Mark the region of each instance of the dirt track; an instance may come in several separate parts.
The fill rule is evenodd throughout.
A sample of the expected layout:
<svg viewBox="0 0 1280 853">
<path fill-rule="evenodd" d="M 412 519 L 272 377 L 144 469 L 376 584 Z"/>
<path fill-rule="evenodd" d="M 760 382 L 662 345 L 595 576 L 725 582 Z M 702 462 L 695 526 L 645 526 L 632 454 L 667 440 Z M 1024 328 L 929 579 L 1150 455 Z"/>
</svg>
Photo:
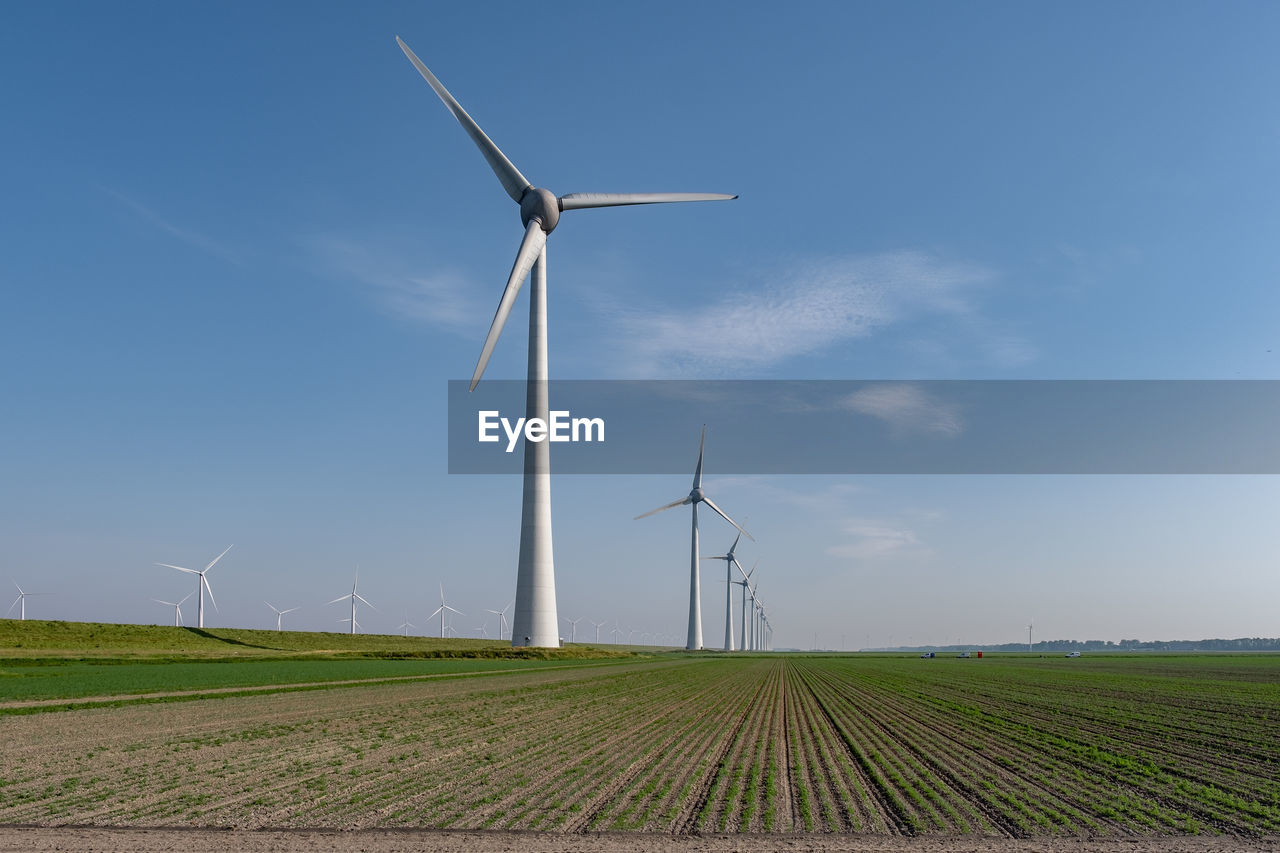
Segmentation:
<svg viewBox="0 0 1280 853">
<path fill-rule="evenodd" d="M 610 833 L 576 835 L 532 832 L 487 831 L 473 832 L 400 830 L 347 832 L 326 830 L 266 831 L 219 831 L 215 830 L 35 828 L 0 827 L 0 851 L 69 851 L 73 853 L 160 853 L 164 851 L 284 851 L 399 853 L 430 851 L 437 853 L 650 853 L 762 853 L 773 851 L 796 853 L 990 853 L 1223 853 L 1234 851 L 1280 851 L 1280 838 L 1249 840 L 1236 838 L 1144 837 L 1095 839 L 1065 838 L 1020 840 L 988 837 L 887 837 L 883 835 L 790 834 L 710 836 Z"/>
</svg>

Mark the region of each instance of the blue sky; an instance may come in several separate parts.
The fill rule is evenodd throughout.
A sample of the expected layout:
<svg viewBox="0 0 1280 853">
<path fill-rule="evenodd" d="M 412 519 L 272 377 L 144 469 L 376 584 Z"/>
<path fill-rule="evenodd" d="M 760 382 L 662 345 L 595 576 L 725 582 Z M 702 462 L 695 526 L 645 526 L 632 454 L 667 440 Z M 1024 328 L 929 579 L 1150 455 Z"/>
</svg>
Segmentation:
<svg viewBox="0 0 1280 853">
<path fill-rule="evenodd" d="M 666 4 L 377 4 L 58 3 L 8 7 L 1 35 L 0 141 L 0 393 L 0 572 L 56 596 L 32 601 L 31 617 L 158 622 L 189 584 L 156 561 L 202 565 L 232 542 L 237 545 L 210 575 L 220 608 L 210 625 L 269 625 L 264 598 L 290 608 L 294 627 L 338 630 L 336 598 L 360 564 L 370 631 L 426 620 L 442 580 L 468 634 L 513 596 L 519 508 L 516 478 L 446 476 L 445 381 L 469 377 L 520 237 L 519 215 L 466 137 L 394 44 L 403 36 L 530 180 L 555 191 L 703 191 L 740 193 L 734 203 L 570 212 L 549 242 L 552 376 L 563 378 L 1279 378 L 1280 68 L 1273 51 L 1280 11 L 1273 3 L 807 4 L 788 9 L 736 3 Z M 709 491 L 732 515 L 749 517 L 780 645 L 828 644 L 1016 641 L 1033 618 L 1039 636 L 1112 639 L 1276 635 L 1279 484 L 1271 477 L 715 477 L 715 423 L 708 444 Z M 684 492 L 687 482 L 669 477 L 560 477 L 553 491 L 560 613 L 676 634 L 684 627 L 687 517 L 631 518 Z M 522 299 L 485 375 L 519 379 L 525 355 Z M 723 635 L 718 574 L 705 573 L 703 608 L 709 642 Z M 731 538 L 703 524 L 709 554 Z"/>
</svg>

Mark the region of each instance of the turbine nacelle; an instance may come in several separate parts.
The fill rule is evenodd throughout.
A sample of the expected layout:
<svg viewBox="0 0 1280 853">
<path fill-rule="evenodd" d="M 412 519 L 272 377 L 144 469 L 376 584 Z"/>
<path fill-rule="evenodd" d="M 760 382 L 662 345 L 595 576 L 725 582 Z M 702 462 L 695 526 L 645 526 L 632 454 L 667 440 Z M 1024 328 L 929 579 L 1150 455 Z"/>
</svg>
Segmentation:
<svg viewBox="0 0 1280 853">
<path fill-rule="evenodd" d="M 531 221 L 538 221 L 543 232 L 548 235 L 554 230 L 558 223 L 560 215 L 560 203 L 556 196 L 548 190 L 531 186 L 525 190 L 520 201 L 521 220 L 523 226 L 527 229 Z"/>
<path fill-rule="evenodd" d="M 706 500 L 703 490 L 700 488 L 694 488 L 689 494 L 687 501 L 689 503 L 698 503 Z"/>
</svg>

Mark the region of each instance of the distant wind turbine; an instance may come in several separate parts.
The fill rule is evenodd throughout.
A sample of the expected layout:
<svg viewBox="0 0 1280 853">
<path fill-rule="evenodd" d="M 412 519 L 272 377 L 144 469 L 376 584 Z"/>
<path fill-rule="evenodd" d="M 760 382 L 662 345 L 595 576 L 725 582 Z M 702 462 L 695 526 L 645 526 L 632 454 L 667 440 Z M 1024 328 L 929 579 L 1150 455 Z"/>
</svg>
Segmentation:
<svg viewBox="0 0 1280 853">
<path fill-rule="evenodd" d="M 526 278 L 531 278 L 526 418 L 549 421 L 547 336 L 547 277 L 546 242 L 565 210 L 658 203 L 727 200 L 737 196 L 702 193 L 571 193 L 557 198 L 551 191 L 533 186 L 490 139 L 417 56 L 397 37 L 398 45 L 477 146 L 511 199 L 519 204 L 524 234 L 469 386 L 475 390 Z M 558 624 L 555 593 L 551 519 L 549 441 L 525 442 L 521 533 L 512 639 L 513 645 L 558 647 Z"/>
<path fill-rule="evenodd" d="M 277 630 L 278 632 L 282 631 L 282 616 L 287 613 L 296 611 L 300 609 L 300 607 L 296 607 L 283 610 L 278 609 L 269 602 L 265 602 L 270 609 L 274 611 L 277 616 Z"/>
<path fill-rule="evenodd" d="M 700 605 L 700 587 L 698 542 L 699 538 L 698 517 L 697 507 L 699 503 L 704 503 L 715 512 L 754 541 L 754 538 L 722 511 L 702 490 L 703 454 L 705 443 L 705 424 L 702 429 L 698 459 L 693 481 L 693 486 L 688 495 L 671 503 L 637 516 L 636 520 L 679 506 L 692 505 L 692 532 L 689 619 L 686 649 L 693 650 L 702 648 L 702 629 Z"/>
<path fill-rule="evenodd" d="M 407 608 L 405 609 L 405 621 L 396 628 L 404 629 L 404 636 L 408 638 L 408 628 L 416 628 L 417 626 L 408 621 Z"/>
<path fill-rule="evenodd" d="M 703 557 L 702 560 L 722 560 L 726 562 L 726 598 L 724 651 L 734 651 L 731 599 L 732 585 L 732 572 L 735 567 L 743 574 L 743 569 L 736 559 L 735 551 L 741 537 L 740 532 L 725 555 Z"/>
<path fill-rule="evenodd" d="M 211 601 L 217 611 L 216 600 L 213 595 L 211 588 L 207 580 L 206 574 L 234 545 L 230 545 L 207 565 L 204 570 L 195 570 L 170 564 L 159 563 L 155 564 L 198 576 L 197 586 L 198 602 L 198 627 L 204 629 L 204 610 L 203 603 L 204 593 L 207 589 Z"/>
<path fill-rule="evenodd" d="M 571 644 L 576 642 L 576 625 L 580 622 L 586 617 L 580 617 L 575 620 L 571 620 L 566 617 L 563 620 L 571 625 L 571 636 L 569 641 Z"/>
<path fill-rule="evenodd" d="M 350 634 L 356 634 L 359 626 L 356 617 L 356 613 L 357 601 L 364 603 L 376 611 L 376 607 L 359 594 L 357 590 L 358 584 L 358 568 L 354 576 L 353 587 L 351 593 L 337 598 L 327 603 L 329 605 L 350 599 L 351 609 L 351 615 L 349 619 L 343 619 L 338 621 L 345 622 L 350 622 L 351 628 Z"/>
<path fill-rule="evenodd" d="M 172 602 L 155 599 L 150 600 L 165 605 L 175 607 L 175 627 L 182 627 L 181 604 L 190 598 L 194 593 L 189 593 L 178 602 Z"/>
<path fill-rule="evenodd" d="M 1032 641 L 1032 635 L 1033 623 L 1029 623 L 1027 627 L 1028 633 L 1028 652 L 1031 653 L 1033 644 Z"/>
<path fill-rule="evenodd" d="M 589 623 L 594 626 L 595 630 L 595 635 L 594 644 L 599 646 L 599 632 L 600 628 L 607 623 L 607 620 L 598 623 L 588 619 Z"/>
<path fill-rule="evenodd" d="M 25 593 L 16 582 L 11 580 L 17 589 L 19 594 L 7 612 L 6 617 L 17 606 L 20 610 L 20 621 L 25 621 L 25 598 L 29 596 L 44 595 L 51 595 L 52 593 L 41 592 L 39 593 Z"/>
<path fill-rule="evenodd" d="M 441 606 L 427 618 L 433 618 L 439 613 L 441 626 L 440 629 L 440 637 L 444 639 L 446 627 L 445 623 L 446 611 L 452 612 L 458 615 L 466 615 L 461 612 L 449 606 L 445 602 L 445 597 L 443 591 L 442 583 L 440 584 Z"/>
<path fill-rule="evenodd" d="M 508 624 L 506 616 L 506 611 L 513 606 L 514 602 L 510 603 L 500 611 L 496 610 L 486 609 L 485 612 L 500 616 L 499 640 L 503 639 L 508 630 Z"/>
<path fill-rule="evenodd" d="M 739 572 L 742 573 L 742 580 L 731 581 L 733 585 L 738 585 L 742 587 L 741 599 L 742 603 L 742 608 L 741 637 L 740 648 L 744 651 L 748 649 L 747 618 L 747 608 L 748 588 L 750 584 L 750 579 L 758 565 L 757 561 L 750 572 L 743 573 L 739 565 Z"/>
</svg>

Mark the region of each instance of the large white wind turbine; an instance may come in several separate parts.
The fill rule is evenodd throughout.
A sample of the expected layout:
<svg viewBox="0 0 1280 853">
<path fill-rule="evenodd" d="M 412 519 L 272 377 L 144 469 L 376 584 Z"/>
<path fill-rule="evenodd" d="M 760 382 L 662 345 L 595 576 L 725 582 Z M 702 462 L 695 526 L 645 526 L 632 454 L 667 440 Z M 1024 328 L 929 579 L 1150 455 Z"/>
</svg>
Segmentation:
<svg viewBox="0 0 1280 853">
<path fill-rule="evenodd" d="M 732 570 L 736 567 L 741 574 L 745 574 L 741 566 L 736 560 L 735 551 L 741 537 L 741 533 L 739 533 L 728 552 L 724 555 L 703 557 L 702 560 L 722 560 L 726 562 L 726 606 L 724 651 L 734 651 L 731 598 L 732 586 Z"/>
<path fill-rule="evenodd" d="M 155 599 L 150 599 L 154 602 L 169 606 L 175 607 L 175 627 L 182 627 L 181 604 L 190 598 L 194 593 L 189 593 L 178 602 L 172 602 Z"/>
<path fill-rule="evenodd" d="M 296 607 L 283 610 L 278 609 L 269 602 L 264 601 L 270 609 L 274 611 L 277 616 L 277 630 L 278 632 L 282 631 L 282 616 L 287 613 L 296 611 L 300 609 L 300 607 Z"/>
<path fill-rule="evenodd" d="M 357 590 L 358 584 L 358 568 L 353 581 L 353 587 L 351 593 L 337 598 L 327 603 L 329 605 L 350 599 L 351 609 L 351 615 L 349 619 L 343 619 L 338 621 L 345 622 L 350 622 L 351 628 L 350 633 L 354 635 L 359 627 L 356 617 L 356 613 L 357 601 L 364 603 L 372 608 L 376 610 L 374 606 L 359 594 Z"/>
<path fill-rule="evenodd" d="M 659 203 L 728 200 L 736 195 L 700 193 L 572 193 L 558 197 L 546 189 L 534 187 L 506 157 L 416 55 L 397 37 L 399 46 L 477 146 L 509 196 L 519 205 L 525 232 L 469 385 L 472 390 L 478 384 L 526 277 L 532 276 L 526 402 L 526 419 L 549 420 L 546 299 L 547 281 L 546 241 L 556 227 L 562 211 L 590 208 Z M 525 443 L 521 535 L 511 644 L 550 647 L 558 646 L 558 624 L 555 595 L 550 498 L 549 441 Z"/>
<path fill-rule="evenodd" d="M 753 537 L 721 510 L 702 490 L 703 453 L 705 444 L 705 424 L 702 429 L 698 459 L 693 481 L 693 487 L 687 496 L 666 505 L 637 516 L 636 520 L 679 506 L 692 505 L 691 575 L 688 631 L 686 649 L 693 650 L 702 648 L 702 630 L 700 606 L 700 584 L 698 543 L 699 539 L 698 514 L 697 509 L 699 503 L 704 503 L 710 508 L 744 534 L 754 541 Z"/>
<path fill-rule="evenodd" d="M 204 593 L 207 589 L 211 601 L 217 611 L 216 601 L 206 577 L 206 573 L 234 546 L 230 545 L 223 552 L 216 557 L 202 570 L 195 570 L 170 564 L 158 563 L 156 565 L 167 567 L 198 576 L 197 584 L 198 604 L 198 627 L 204 629 L 203 619 L 204 615 L 203 603 Z"/>
<path fill-rule="evenodd" d="M 445 638 L 445 623 L 446 611 L 454 613 L 458 615 L 466 615 L 461 612 L 447 605 L 445 601 L 442 584 L 440 584 L 441 606 L 427 618 L 434 618 L 438 613 L 440 616 L 440 637 Z"/>
</svg>

